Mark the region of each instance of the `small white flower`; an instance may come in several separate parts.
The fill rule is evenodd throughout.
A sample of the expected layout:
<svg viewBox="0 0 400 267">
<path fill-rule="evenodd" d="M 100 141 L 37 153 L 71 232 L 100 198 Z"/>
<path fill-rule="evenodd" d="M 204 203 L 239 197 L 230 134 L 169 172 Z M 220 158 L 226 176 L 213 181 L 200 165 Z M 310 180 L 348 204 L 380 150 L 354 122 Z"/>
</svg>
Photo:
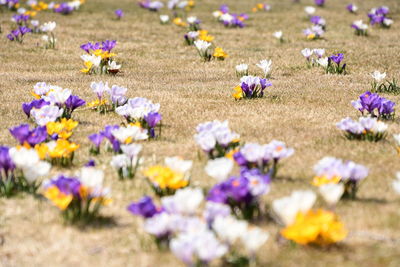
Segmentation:
<svg viewBox="0 0 400 267">
<path fill-rule="evenodd" d="M 255 65 L 260 68 L 264 73 L 264 74 L 266 78 L 269 73 L 270 73 L 272 66 L 272 60 L 262 60 L 257 64 Z"/>
<path fill-rule="evenodd" d="M 216 11 L 215 11 L 212 13 L 213 17 L 218 19 L 222 14 L 222 12 L 218 10 Z"/>
<path fill-rule="evenodd" d="M 113 156 L 110 162 L 110 165 L 117 170 L 122 169 L 120 168 L 125 168 L 129 166 L 130 166 L 131 162 L 130 158 L 126 155 L 125 154 L 121 154 L 119 155 Z"/>
<path fill-rule="evenodd" d="M 102 170 L 94 168 L 95 167 L 83 167 L 80 171 L 79 175 L 79 179 L 82 183 L 84 185 L 90 188 L 96 188 L 100 189 L 102 187 L 104 178 L 104 173 Z"/>
<path fill-rule="evenodd" d="M 272 208 L 274 212 L 279 218 L 281 222 L 285 225 L 291 225 L 295 220 L 296 216 L 298 212 L 306 212 L 311 209 L 314 204 L 316 200 L 316 194 L 312 191 L 309 190 L 305 191 L 295 191 L 289 196 L 274 200 L 272 204 Z"/>
<path fill-rule="evenodd" d="M 311 6 L 306 6 L 304 9 L 304 10 L 307 14 L 307 15 L 311 16 L 312 15 L 316 12 L 316 8 Z"/>
<path fill-rule="evenodd" d="M 246 64 L 238 64 L 240 65 L 236 65 L 236 68 L 235 66 L 237 72 L 240 73 L 244 73 L 248 71 L 248 65 Z"/>
<path fill-rule="evenodd" d="M 209 160 L 205 168 L 206 173 L 213 178 L 220 182 L 224 181 L 229 175 L 234 165 L 232 160 L 225 157 L 221 157 L 223 158 L 218 158 L 213 160 Z"/>
<path fill-rule="evenodd" d="M 252 227 L 254 228 L 250 228 L 243 232 L 241 236 L 241 240 L 244 245 L 244 246 L 250 255 L 254 255 L 261 246 L 265 244 L 269 237 L 269 234 L 266 232 L 257 227 Z"/>
<path fill-rule="evenodd" d="M 216 233 L 219 238 L 230 245 L 234 244 L 237 239 L 241 237 L 243 233 L 247 230 L 248 226 L 247 222 L 246 221 L 238 220 L 232 216 L 218 216 L 214 221 L 212 224 L 212 227 Z"/>
<path fill-rule="evenodd" d="M 108 64 L 108 69 L 113 70 L 119 70 L 121 67 L 121 65 L 119 65 L 114 61 L 109 61 Z"/>
<path fill-rule="evenodd" d="M 398 146 L 400 146 L 400 134 L 394 134 L 393 137 L 394 138 L 397 145 Z"/>
<path fill-rule="evenodd" d="M 308 60 L 313 54 L 313 50 L 309 49 L 310 48 L 306 48 L 301 51 L 301 52 L 304 57 Z"/>
<path fill-rule="evenodd" d="M 281 40 L 283 36 L 283 32 L 281 31 L 277 31 L 273 33 L 273 37 L 277 38 L 277 39 Z"/>
<path fill-rule="evenodd" d="M 388 125 L 381 121 L 377 121 L 374 126 L 373 125 L 372 131 L 379 133 L 381 133 L 386 132 L 386 131 L 388 127 Z"/>
<path fill-rule="evenodd" d="M 334 205 L 339 201 L 342 196 L 344 192 L 344 187 L 343 183 L 334 184 L 330 183 L 332 184 L 326 184 L 319 187 L 319 192 L 328 205 Z"/>
<path fill-rule="evenodd" d="M 388 18 L 384 18 L 383 23 L 386 27 L 389 27 L 393 24 L 393 20 Z"/>
<path fill-rule="evenodd" d="M 137 141 L 144 140 L 148 138 L 147 130 L 137 126 L 131 125 L 126 126 L 128 127 L 120 127 L 117 129 L 112 130 L 111 133 L 118 141 L 125 144 L 133 141 Z"/>
<path fill-rule="evenodd" d="M 329 63 L 329 61 L 328 57 L 323 57 L 325 58 L 319 58 L 316 60 L 317 64 L 325 68 L 327 68 L 327 67 Z"/>
<path fill-rule="evenodd" d="M 165 159 L 165 163 L 168 167 L 174 171 L 182 173 L 187 173 L 192 167 L 193 162 L 190 160 L 183 160 L 182 158 L 178 157 L 166 157 Z"/>
<path fill-rule="evenodd" d="M 208 50 L 208 49 L 211 45 L 212 44 L 206 41 L 200 40 L 196 40 L 194 43 L 195 46 L 199 51 L 203 53 Z"/>
<path fill-rule="evenodd" d="M 40 28 L 41 31 L 44 32 L 50 32 L 54 31 L 54 30 L 56 27 L 56 22 L 52 21 L 54 22 L 48 22 L 43 24 Z"/>
<path fill-rule="evenodd" d="M 317 55 L 318 58 L 321 58 L 325 53 L 325 49 L 313 49 L 313 53 L 316 55 Z"/>
<path fill-rule="evenodd" d="M 42 39 L 45 43 L 48 43 L 49 41 L 49 36 L 48 35 L 44 35 L 43 34 Z"/>
<path fill-rule="evenodd" d="M 30 22 L 33 27 L 38 27 L 39 25 L 39 21 L 37 20 L 31 20 Z"/>
<path fill-rule="evenodd" d="M 371 75 L 374 80 L 378 83 L 382 81 L 386 76 L 386 72 L 382 73 L 378 72 L 380 71 L 375 70 Z"/>
<path fill-rule="evenodd" d="M 190 24 L 194 24 L 196 22 L 197 18 L 196 16 L 191 16 L 187 18 L 187 22 Z"/>
<path fill-rule="evenodd" d="M 169 20 L 169 16 L 167 15 L 160 15 L 160 21 L 164 24 L 168 22 Z"/>
<path fill-rule="evenodd" d="M 186 188 L 184 189 L 177 190 L 175 194 L 171 196 L 163 197 L 161 200 L 162 205 L 166 210 L 167 212 L 171 213 L 175 213 L 188 215 L 195 214 L 204 199 L 203 191 L 199 188 Z"/>
</svg>

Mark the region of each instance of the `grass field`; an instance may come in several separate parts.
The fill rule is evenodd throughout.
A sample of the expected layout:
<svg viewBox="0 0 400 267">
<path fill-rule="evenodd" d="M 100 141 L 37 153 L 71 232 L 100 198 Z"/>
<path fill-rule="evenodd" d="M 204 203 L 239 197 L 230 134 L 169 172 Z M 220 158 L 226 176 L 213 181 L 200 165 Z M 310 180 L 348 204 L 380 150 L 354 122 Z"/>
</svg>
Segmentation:
<svg viewBox="0 0 400 267">
<path fill-rule="evenodd" d="M 300 4 L 294 4 L 289 0 L 271 0 L 272 10 L 268 12 L 251 13 L 251 8 L 259 1 L 227 1 L 198 0 L 192 14 L 201 19 L 203 27 L 215 36 L 215 43 L 230 55 L 225 61 L 202 62 L 194 48 L 184 44 L 184 29 L 171 25 L 160 25 L 157 14 L 140 9 L 133 0 L 88 0 L 78 12 L 66 17 L 50 12 L 41 12 L 37 17 L 41 22 L 56 21 L 57 50 L 45 50 L 37 44 L 42 42 L 39 35 L 28 35 L 22 45 L 10 42 L 2 35 L 0 42 L 0 144 L 17 145 L 7 129 L 28 120 L 21 110 L 21 104 L 32 99 L 30 92 L 35 84 L 41 81 L 72 89 L 73 93 L 88 101 L 95 97 L 90 88 L 91 81 L 104 81 L 129 88 L 128 97 L 142 96 L 161 104 L 164 125 L 162 138 L 144 143 L 145 165 L 175 155 L 194 160 L 192 179 L 194 185 L 209 186 L 214 182 L 203 171 L 206 157 L 199 158 L 198 148 L 193 139 L 196 124 L 214 119 L 229 120 L 231 128 L 241 135 L 242 141 L 266 143 L 274 139 L 282 140 L 295 149 L 295 155 L 286 160 L 264 203 L 269 204 L 273 199 L 287 195 L 295 189 L 312 189 L 313 165 L 324 156 L 333 156 L 357 162 L 368 167 L 371 172 L 360 188 L 357 200 L 339 202 L 336 211 L 349 231 L 349 237 L 339 246 L 327 249 L 280 244 L 274 240 L 280 228 L 270 220 L 256 222 L 270 233 L 270 239 L 260 252 L 261 266 L 360 266 L 400 266 L 400 199 L 391 188 L 391 182 L 399 169 L 399 159 L 391 135 L 400 133 L 399 119 L 389 122 L 389 135 L 386 140 L 376 143 L 345 140 L 334 124 L 347 116 L 357 119 L 358 113 L 349 103 L 370 88 L 370 74 L 374 70 L 386 71 L 390 77 L 400 78 L 400 2 L 396 0 L 353 0 L 361 8 L 357 16 L 344 10 L 349 1 L 327 0 L 326 8 L 318 8 L 316 12 L 327 20 L 327 32 L 324 40 L 306 41 L 301 31 L 309 26 L 303 8 L 314 1 L 302 0 Z M 106 174 L 106 184 L 112 188 L 113 203 L 101 211 L 111 218 L 108 222 L 82 229 L 63 225 L 58 210 L 45 200 L 23 195 L 9 199 L 0 199 L 0 266 L 180 266 L 179 262 L 170 252 L 159 252 L 149 236 L 141 230 L 141 220 L 128 213 L 125 207 L 132 201 L 152 192 L 140 174 L 132 181 L 119 181 L 116 172 L 109 167 L 110 154 L 103 153 L 97 159 Z M 101 41 L 106 39 L 117 40 L 117 60 L 122 63 L 122 73 L 114 77 L 85 75 L 79 72 L 82 66 L 80 45 L 89 41 Z M 235 101 L 231 95 L 238 82 L 234 67 L 240 63 L 250 63 L 250 70 L 259 72 L 254 64 L 263 59 L 273 59 L 273 70 L 271 80 L 274 86 L 267 88 L 264 99 Z M 52 174 L 62 172 L 70 173 L 90 159 L 88 135 L 101 130 L 106 125 L 124 122 L 117 114 L 100 115 L 87 109 L 82 109 L 73 114 L 80 123 L 71 139 L 82 146 L 77 152 L 73 169 L 52 169 Z M 327 75 L 319 68 L 308 68 L 300 50 L 307 48 L 325 48 L 328 54 L 344 52 L 349 75 Z M 395 23 L 390 30 L 371 28 L 369 37 L 356 37 L 349 25 L 356 19 L 367 20 L 366 14 L 369 9 L 380 5 L 389 5 Z M 250 18 L 245 29 L 225 29 L 210 14 L 225 2 L 233 11 L 250 13 Z M 0 14 L 0 22 L 5 33 L 11 28 L 11 12 L 5 11 Z M 282 30 L 288 41 L 280 45 L 272 36 L 272 32 Z M 113 11 L 118 8 L 124 9 L 125 18 L 115 21 Z M 382 94 L 396 103 L 400 101 L 400 96 Z"/>
</svg>

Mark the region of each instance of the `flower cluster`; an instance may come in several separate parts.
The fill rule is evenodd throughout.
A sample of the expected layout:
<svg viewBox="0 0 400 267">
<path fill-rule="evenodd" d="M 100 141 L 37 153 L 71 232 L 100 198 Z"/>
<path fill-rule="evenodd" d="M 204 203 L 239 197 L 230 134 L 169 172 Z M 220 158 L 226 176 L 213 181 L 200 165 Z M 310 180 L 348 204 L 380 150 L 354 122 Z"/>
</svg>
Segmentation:
<svg viewBox="0 0 400 267">
<path fill-rule="evenodd" d="M 164 4 L 162 2 L 158 1 L 144 0 L 142 0 L 138 3 L 141 8 L 147 9 L 147 10 L 156 12 L 160 9 L 164 7 Z"/>
<path fill-rule="evenodd" d="M 243 76 L 240 80 L 240 85 L 239 85 L 234 88 L 235 93 L 234 91 L 233 97 L 237 100 L 244 98 L 259 98 L 263 97 L 264 93 L 264 89 L 270 86 L 272 86 L 272 83 L 266 79 L 257 77 L 255 76 Z"/>
<path fill-rule="evenodd" d="M 376 92 L 380 92 L 398 94 L 400 93 L 400 86 L 397 85 L 397 82 L 395 78 L 392 79 L 392 81 L 388 80 L 386 82 L 382 82 L 385 77 L 386 77 L 386 73 L 380 73 L 380 72 L 376 70 L 371 75 L 371 76 L 374 80 L 371 85 L 372 89 L 372 91 Z"/>
<path fill-rule="evenodd" d="M 368 176 L 368 168 L 362 165 L 356 163 L 352 161 L 345 161 L 332 157 L 323 157 L 314 167 L 315 177 L 313 178 L 312 185 L 320 187 L 327 184 L 335 184 L 342 183 L 344 186 L 344 197 L 350 197 L 354 199 L 359 188 L 360 183 Z"/>
<path fill-rule="evenodd" d="M 71 90 L 66 88 L 65 89 L 58 86 L 47 84 L 44 82 L 38 82 L 34 87 L 32 94 L 36 99 L 31 102 L 25 103 L 21 106 L 24 112 L 28 118 L 32 118 L 38 125 L 45 126 L 48 122 L 57 120 L 60 118 L 71 118 L 72 114 L 77 108 L 82 106 L 87 103 L 76 95 L 73 95 Z"/>
<path fill-rule="evenodd" d="M 102 114 L 104 114 L 108 112 L 113 111 L 117 108 L 123 105 L 127 102 L 126 94 L 127 88 L 115 85 L 110 88 L 107 83 L 101 82 L 92 82 L 90 87 L 97 97 L 97 99 L 93 101 L 88 103 L 88 106 L 92 109 Z"/>
<path fill-rule="evenodd" d="M 32 148 L 20 147 L 14 147 L 10 148 L 5 146 L 0 146 L 0 196 L 9 197 L 19 192 L 35 193 L 40 186 L 41 182 L 40 179 L 46 176 L 50 172 L 51 165 L 47 162 L 40 160 L 39 156 L 36 150 Z M 29 138 L 31 142 L 37 142 L 37 140 L 33 140 L 35 137 L 32 133 Z"/>
<path fill-rule="evenodd" d="M 245 221 L 235 219 L 230 213 L 229 205 L 208 201 L 204 201 L 204 196 L 201 189 L 197 188 L 188 188 L 179 190 L 172 196 L 161 197 L 161 205 L 157 206 L 150 197 L 146 196 L 128 206 L 128 211 L 135 215 L 140 216 L 144 218 L 144 231 L 154 236 L 159 247 L 168 246 L 173 254 L 183 261 L 186 266 L 207 265 L 220 258 L 226 264 L 237 264 L 251 261 L 255 261 L 255 256 L 257 252 L 268 239 L 269 235 L 257 227 L 251 226 Z"/>
<path fill-rule="evenodd" d="M 11 31 L 7 36 L 7 38 L 11 41 L 15 41 L 21 43 L 23 42 L 24 36 L 32 31 L 31 29 L 25 26 L 20 26 L 16 29 Z"/>
<path fill-rule="evenodd" d="M 245 27 L 244 21 L 248 19 L 249 18 L 247 14 L 243 13 L 239 15 L 238 14 L 230 13 L 229 11 L 229 7 L 226 5 L 221 5 L 218 11 L 213 12 L 213 16 L 218 19 L 218 21 L 224 25 L 225 27 L 236 28 L 241 28 Z"/>
<path fill-rule="evenodd" d="M 348 4 L 346 7 L 346 8 L 349 12 L 354 14 L 357 13 L 358 9 L 358 5 L 357 7 L 356 5 L 351 3 L 352 4 Z"/>
<path fill-rule="evenodd" d="M 0 1 L 0 6 L 4 6 L 9 9 L 13 11 L 15 11 L 20 7 L 20 3 L 19 0 L 4 0 Z"/>
<path fill-rule="evenodd" d="M 269 4 L 263 3 L 259 3 L 255 5 L 252 9 L 253 12 L 264 11 L 269 11 L 271 10 L 271 6 Z"/>
<path fill-rule="evenodd" d="M 221 203 L 229 206 L 233 214 L 240 218 L 248 220 L 260 215 L 260 197 L 269 192 L 270 177 L 268 174 L 264 174 L 257 169 L 250 169 L 242 168 L 240 176 L 233 176 L 224 181 L 213 186 L 208 193 L 207 200 L 212 202 Z"/>
<path fill-rule="evenodd" d="M 361 20 L 355 20 L 351 26 L 351 27 L 355 29 L 355 34 L 359 36 L 367 36 L 368 34 L 368 25 L 362 22 L 364 21 Z"/>
<path fill-rule="evenodd" d="M 243 146 L 235 153 L 233 157 L 235 161 L 240 167 L 248 169 L 258 169 L 262 173 L 268 173 L 272 178 L 276 177 L 280 160 L 287 158 L 293 155 L 295 149 L 287 148 L 285 143 L 277 140 L 273 140 L 268 144 L 261 145 L 256 143 L 247 143 Z"/>
<path fill-rule="evenodd" d="M 316 210 L 311 209 L 316 200 L 316 194 L 311 191 L 294 191 L 290 196 L 274 200 L 272 204 L 273 211 L 279 221 L 286 226 L 280 233 L 286 239 L 297 243 L 303 245 L 311 244 L 316 245 L 325 246 L 342 241 L 347 235 L 347 230 L 345 229 L 343 224 L 333 212 L 320 209 Z"/>
<path fill-rule="evenodd" d="M 167 4 L 168 9 L 172 10 L 177 13 L 178 13 L 178 10 L 183 10 L 181 11 L 187 12 L 191 11 L 195 6 L 195 1 L 193 0 L 169 0 Z"/>
<path fill-rule="evenodd" d="M 79 9 L 81 5 L 82 4 L 86 1 L 84 0 L 74 0 L 67 2 L 63 2 L 59 4 L 54 4 L 53 9 L 55 13 L 58 13 L 64 15 L 68 15 Z"/>
<path fill-rule="evenodd" d="M 386 28 L 390 28 L 393 23 L 393 20 L 387 16 L 389 13 L 389 8 L 386 6 L 382 6 L 377 8 L 373 8 L 369 11 L 368 15 L 370 22 L 371 25 L 379 25 L 382 27 Z"/>
<path fill-rule="evenodd" d="M 121 65 L 118 65 L 114 58 L 116 54 L 111 52 L 116 45 L 118 43 L 114 40 L 107 40 L 100 43 L 98 42 L 94 44 L 90 42 L 80 46 L 82 50 L 84 50 L 87 54 L 81 56 L 81 58 L 84 62 L 85 68 L 80 71 L 88 74 L 116 74 L 120 71 Z"/>
<path fill-rule="evenodd" d="M 365 140 L 373 142 L 376 142 L 380 140 L 386 138 L 388 125 L 380 121 L 377 121 L 377 118 L 365 117 L 360 117 L 359 121 L 355 121 L 348 117 L 341 120 L 340 122 L 336 124 L 337 128 L 343 131 L 346 138 L 353 140 Z"/>
<path fill-rule="evenodd" d="M 363 116 L 365 112 L 372 117 L 376 117 L 380 119 L 394 119 L 395 113 L 395 103 L 383 97 L 381 97 L 377 94 L 368 91 L 359 96 L 357 100 L 351 102 L 352 106 L 356 109 L 360 111 Z"/>
<path fill-rule="evenodd" d="M 326 59 L 321 60 L 321 63 L 318 63 L 322 66 L 326 68 L 325 69 L 326 73 L 339 74 L 346 74 L 346 63 L 341 64 L 344 58 L 344 54 L 342 53 L 337 53 L 339 54 L 334 54 L 329 57 Z"/>
<path fill-rule="evenodd" d="M 190 181 L 190 174 L 189 172 L 192 166 L 192 161 L 188 160 L 184 160 L 178 157 L 168 157 L 164 160 L 165 165 L 156 165 L 146 168 L 143 172 L 144 175 L 148 180 L 151 186 L 155 193 L 159 196 L 173 195 L 177 189 L 183 188 L 188 186 Z"/>
<path fill-rule="evenodd" d="M 207 153 L 208 157 L 212 159 L 223 157 L 235 152 L 235 148 L 239 145 L 239 141 L 240 135 L 232 131 L 231 130 L 228 125 L 228 121 L 220 121 L 216 120 L 199 124 L 196 128 L 196 133 L 194 137 L 196 142 L 205 153 Z"/>
<path fill-rule="evenodd" d="M 161 121 L 162 117 L 160 113 L 159 114 L 160 104 L 158 103 L 153 105 L 152 101 L 145 98 L 136 97 L 128 100 L 126 104 L 116 108 L 116 113 L 122 116 L 126 119 L 128 123 L 136 123 L 148 131 L 150 138 L 154 138 L 157 136 L 155 131 L 156 127 L 159 127 L 159 132 L 158 136 L 161 136 Z"/>
<path fill-rule="evenodd" d="M 111 161 L 110 164 L 113 168 L 117 170 L 119 178 L 122 179 L 126 178 L 133 179 L 140 164 L 141 160 L 140 153 L 142 149 L 142 145 L 130 143 L 132 144 L 121 144 L 120 147 L 122 153 L 114 156 Z M 103 138 L 103 135 L 98 136 L 98 134 L 90 135 L 89 137 L 94 143 L 96 138 Z M 99 147 L 96 148 L 99 149 Z"/>
<path fill-rule="evenodd" d="M 319 16 L 312 16 L 312 13 L 313 15 L 315 11 L 315 7 L 310 7 L 313 9 L 308 10 L 306 7 L 306 12 L 308 13 L 310 17 L 310 21 L 313 25 L 309 28 L 303 30 L 303 34 L 305 35 L 308 40 L 314 40 L 321 39 L 323 36 L 325 32 L 326 27 L 326 23 L 325 19 Z"/>
<path fill-rule="evenodd" d="M 193 43 L 199 54 L 201 58 L 205 61 L 209 61 L 212 59 L 223 60 L 228 57 L 228 55 L 222 48 L 218 47 L 213 48 L 213 43 L 206 41 L 203 40 L 199 38 L 198 40 L 194 41 L 193 42 Z M 201 37 L 200 34 L 199 37 Z"/>
<path fill-rule="evenodd" d="M 99 216 L 99 212 L 101 207 L 110 203 L 110 190 L 107 188 L 103 188 L 104 172 L 93 167 L 83 167 L 80 171 L 77 177 L 69 177 L 64 175 L 60 175 L 45 182 L 43 186 L 44 190 L 43 195 L 52 202 L 55 206 L 61 210 L 63 218 L 67 222 L 72 223 L 83 222 L 87 223 Z"/>
<path fill-rule="evenodd" d="M 307 63 L 309 67 L 314 66 L 322 66 L 325 68 L 326 68 L 328 63 L 328 59 L 326 56 L 325 58 L 323 57 L 325 53 L 325 49 L 320 49 L 322 48 L 316 49 L 304 48 L 306 49 L 301 50 L 301 52 L 304 57 L 307 61 Z M 312 56 L 315 55 L 315 57 Z"/>
</svg>

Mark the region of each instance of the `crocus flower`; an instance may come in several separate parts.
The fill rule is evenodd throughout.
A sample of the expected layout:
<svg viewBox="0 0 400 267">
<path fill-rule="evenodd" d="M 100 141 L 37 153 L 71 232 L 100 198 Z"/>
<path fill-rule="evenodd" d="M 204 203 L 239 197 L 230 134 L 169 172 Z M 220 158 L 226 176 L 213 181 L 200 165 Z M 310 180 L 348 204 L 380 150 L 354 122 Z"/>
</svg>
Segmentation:
<svg viewBox="0 0 400 267">
<path fill-rule="evenodd" d="M 65 101 L 65 105 L 66 109 L 67 110 L 72 113 L 75 109 L 86 104 L 86 102 L 82 99 L 75 95 L 70 95 L 70 97 Z"/>
<path fill-rule="evenodd" d="M 31 115 L 35 121 L 38 125 L 43 126 L 47 124 L 48 122 L 52 121 L 56 121 L 63 113 L 63 109 L 56 106 L 46 105 L 38 109 L 32 109 L 31 111 Z"/>
<path fill-rule="evenodd" d="M 263 72 L 264 74 L 264 78 L 267 78 L 270 74 L 272 66 L 272 60 L 262 60 L 257 64 L 255 65 L 260 68 Z"/>
<path fill-rule="evenodd" d="M 346 5 L 348 6 L 346 7 L 349 12 L 352 13 L 356 13 L 358 9 L 358 7 L 354 4 L 348 4 L 350 5 Z"/>
<path fill-rule="evenodd" d="M 121 19 L 122 18 L 124 14 L 122 10 L 120 9 L 116 9 L 118 10 L 114 10 L 116 11 L 114 12 L 117 18 L 117 19 Z"/>
<path fill-rule="evenodd" d="M 88 137 L 90 141 L 94 144 L 97 149 L 99 149 L 100 146 L 102 141 L 104 138 L 105 137 L 101 134 L 95 134 L 97 133 L 90 135 Z"/>
<path fill-rule="evenodd" d="M 317 6 L 322 6 L 320 7 L 324 6 L 325 2 L 325 0 L 316 0 L 314 1 Z"/>
<path fill-rule="evenodd" d="M 39 99 L 37 100 L 33 100 L 32 102 L 24 103 L 22 104 L 22 108 L 24 112 L 27 116 L 28 118 L 30 117 L 30 113 L 33 108 L 38 109 L 39 109 L 44 106 L 50 104 L 50 102 L 48 102 L 43 99 Z"/>
<path fill-rule="evenodd" d="M 3 171 L 5 175 L 8 176 L 9 172 L 13 171 L 15 167 L 15 165 L 12 160 L 9 153 L 10 148 L 5 146 L 0 146 L 0 174 L 1 176 Z"/>
<path fill-rule="evenodd" d="M 141 216 L 145 218 L 150 218 L 157 214 L 161 212 L 161 209 L 156 207 L 151 197 L 147 196 L 143 196 L 139 201 L 135 203 L 135 202 L 132 203 L 127 207 L 128 211 L 135 215 L 137 215 Z"/>
<path fill-rule="evenodd" d="M 47 138 L 47 131 L 45 126 L 41 127 L 33 128 L 35 129 L 30 130 L 28 124 L 22 124 L 13 128 L 9 129 L 10 132 L 17 141 L 22 145 L 26 143 L 33 147 L 37 144 L 44 142 Z"/>
</svg>

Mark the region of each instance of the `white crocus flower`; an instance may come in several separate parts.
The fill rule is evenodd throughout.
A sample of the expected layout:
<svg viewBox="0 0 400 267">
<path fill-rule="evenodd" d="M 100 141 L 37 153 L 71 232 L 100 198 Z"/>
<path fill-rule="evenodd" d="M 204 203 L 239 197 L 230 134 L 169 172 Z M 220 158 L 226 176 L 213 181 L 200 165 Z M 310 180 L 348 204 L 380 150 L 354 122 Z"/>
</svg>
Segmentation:
<svg viewBox="0 0 400 267">
<path fill-rule="evenodd" d="M 380 71 L 375 70 L 371 75 L 373 79 L 377 82 L 381 82 L 386 76 L 386 72 L 382 73 L 378 72 Z"/>
<path fill-rule="evenodd" d="M 120 155 L 113 156 L 110 162 L 110 165 L 117 170 L 121 169 L 122 168 L 126 168 L 131 165 L 131 160 L 127 155 L 123 154 L 118 154 Z"/>
<path fill-rule="evenodd" d="M 204 199 L 203 191 L 199 188 L 186 188 L 184 189 L 177 190 L 175 194 L 171 196 L 163 197 L 161 200 L 162 205 L 166 210 L 167 212 L 180 214 L 191 215 L 196 213 L 199 207 Z"/>
<path fill-rule="evenodd" d="M 187 18 L 187 22 L 190 24 L 194 24 L 196 22 L 197 18 L 196 16 L 191 16 Z"/>
<path fill-rule="evenodd" d="M 33 108 L 30 113 L 33 118 L 35 121 L 39 126 L 43 126 L 45 125 L 49 122 L 53 122 L 57 120 L 63 113 L 64 110 L 59 108 L 58 106 L 47 105 L 37 109 Z"/>
<path fill-rule="evenodd" d="M 312 191 L 309 190 L 305 191 L 295 191 L 289 196 L 274 200 L 272 204 L 272 208 L 274 212 L 279 218 L 281 222 L 285 225 L 291 225 L 295 221 L 296 215 L 300 212 L 306 212 L 311 209 L 314 204 L 316 200 L 316 194 Z"/>
<path fill-rule="evenodd" d="M 237 239 L 241 237 L 244 232 L 246 232 L 248 225 L 246 221 L 238 220 L 232 216 L 218 216 L 214 221 L 212 224 L 212 228 L 220 239 L 230 245 L 234 244 Z"/>
<path fill-rule="evenodd" d="M 41 31 L 44 32 L 50 32 L 54 31 L 54 30 L 56 27 L 56 22 L 52 21 L 54 22 L 48 22 L 43 24 L 40 28 Z"/>
<path fill-rule="evenodd" d="M 196 40 L 194 43 L 195 47 L 202 53 L 205 53 L 211 45 L 212 44 L 206 41 L 200 40 Z"/>
<path fill-rule="evenodd" d="M 68 99 L 71 96 L 72 92 L 71 90 L 66 88 L 66 89 L 57 90 L 53 90 L 48 93 L 47 96 L 44 96 L 43 99 L 52 104 L 64 104 Z"/>
<path fill-rule="evenodd" d="M 307 15 L 311 16 L 312 15 L 316 12 L 316 8 L 311 6 L 306 6 L 304 9 L 304 10 L 307 14 Z"/>
<path fill-rule="evenodd" d="M 314 51 L 312 49 L 306 48 L 301 51 L 301 52 L 304 57 L 308 60 L 309 60 L 309 59 L 313 54 Z"/>
<path fill-rule="evenodd" d="M 326 184 L 319 187 L 319 192 L 325 201 L 328 205 L 334 205 L 339 201 L 342 196 L 344 192 L 344 187 L 343 183 L 334 184 L 330 183 L 332 184 Z"/>
<path fill-rule="evenodd" d="M 396 178 L 393 182 L 392 184 L 393 188 L 394 189 L 396 193 L 400 195 L 400 172 L 397 172 L 396 174 Z"/>
<path fill-rule="evenodd" d="M 386 27 L 389 27 L 393 24 L 393 20 L 388 18 L 384 18 L 383 23 Z"/>
<path fill-rule="evenodd" d="M 270 235 L 266 232 L 257 227 L 252 227 L 254 228 L 250 228 L 243 232 L 241 236 L 241 240 L 244 245 L 245 249 L 247 250 L 250 255 L 254 255 L 261 247 L 263 245 L 266 243 Z"/>
<path fill-rule="evenodd" d="M 373 132 L 381 133 L 386 132 L 386 131 L 388 127 L 388 125 L 381 121 L 376 121 L 376 122 L 372 129 Z"/>
<path fill-rule="evenodd" d="M 255 65 L 260 68 L 264 73 L 264 75 L 266 78 L 269 74 L 271 70 L 272 66 L 272 60 L 262 60 L 257 64 Z"/>
<path fill-rule="evenodd" d="M 328 57 L 323 57 L 325 58 L 319 58 L 316 60 L 317 64 L 325 68 L 327 68 L 327 67 L 329 63 L 329 61 Z"/>
<path fill-rule="evenodd" d="M 109 61 L 108 64 L 108 69 L 113 70 L 119 70 L 121 67 L 121 65 L 119 65 L 114 61 Z"/>
<path fill-rule="evenodd" d="M 147 130 L 137 126 L 131 125 L 126 126 L 128 127 L 120 127 L 117 129 L 112 130 L 111 133 L 118 141 L 125 144 L 133 141 L 137 141 L 144 140 L 148 138 Z"/>
<path fill-rule="evenodd" d="M 281 31 L 277 31 L 273 33 L 273 37 L 274 37 L 280 40 L 283 38 L 283 32 Z"/>
<path fill-rule="evenodd" d="M 231 159 L 224 157 L 220 158 L 218 158 L 213 160 L 209 160 L 205 168 L 206 173 L 210 176 L 215 179 L 219 182 L 226 180 L 234 166 L 233 162 Z"/>
<path fill-rule="evenodd" d="M 139 153 L 140 153 L 142 149 L 142 145 L 138 144 L 131 144 L 127 145 L 121 145 L 121 148 L 122 152 L 130 158 L 132 159 L 137 157 Z"/>
<path fill-rule="evenodd" d="M 169 16 L 167 15 L 160 15 L 160 19 L 161 23 L 165 24 L 166 23 L 169 21 Z"/>
<path fill-rule="evenodd" d="M 104 173 L 102 170 L 94 168 L 95 167 L 84 167 L 80 170 L 79 179 L 82 183 L 84 185 L 91 188 L 101 188 L 103 184 L 104 177 Z"/>
<path fill-rule="evenodd" d="M 167 166 L 174 171 L 182 173 L 186 173 L 187 172 L 192 168 L 193 162 L 194 161 L 188 160 L 183 160 L 182 158 L 178 157 L 166 157 L 164 161 Z"/>
<path fill-rule="evenodd" d="M 99 98 L 102 98 L 103 94 L 110 91 L 110 89 L 107 82 L 105 83 L 101 81 L 99 82 L 92 82 L 90 86 L 93 92 L 96 93 Z"/>
<path fill-rule="evenodd" d="M 238 64 L 240 65 L 236 65 L 235 70 L 236 68 L 236 72 L 238 75 L 245 76 L 243 75 L 248 75 L 248 65 L 246 64 Z"/>
<path fill-rule="evenodd" d="M 39 25 L 39 21 L 37 20 L 31 20 L 30 22 L 33 27 L 38 27 Z"/>
</svg>

